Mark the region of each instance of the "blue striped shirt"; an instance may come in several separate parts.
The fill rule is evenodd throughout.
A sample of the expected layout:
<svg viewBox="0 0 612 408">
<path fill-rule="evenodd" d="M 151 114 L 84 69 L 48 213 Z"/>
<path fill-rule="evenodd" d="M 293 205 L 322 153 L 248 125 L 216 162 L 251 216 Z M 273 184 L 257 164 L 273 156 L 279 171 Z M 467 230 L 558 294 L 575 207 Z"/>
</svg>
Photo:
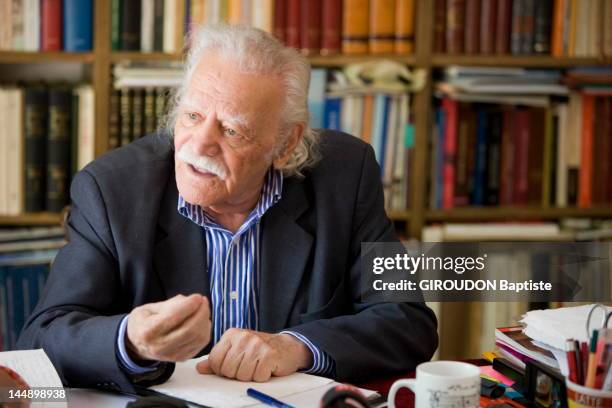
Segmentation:
<svg viewBox="0 0 612 408">
<path fill-rule="evenodd" d="M 203 228 L 207 248 L 206 259 L 208 268 L 212 309 L 212 343 L 216 344 L 228 328 L 236 328 L 259 330 L 259 289 L 260 221 L 265 212 L 281 198 L 283 181 L 282 171 L 270 170 L 266 176 L 260 199 L 243 224 L 233 233 L 217 223 L 205 213 L 200 206 L 188 203 L 180 195 L 178 201 L 178 212 Z M 309 348 L 313 357 L 313 365 L 303 372 L 324 375 L 332 375 L 336 365 L 329 355 L 322 351 L 304 336 L 293 331 L 282 331 L 299 339 Z M 134 373 L 142 373 L 152 369 L 138 366 L 126 355 L 124 342 L 126 319 L 120 325 L 119 340 L 119 356 L 125 368 Z"/>
</svg>

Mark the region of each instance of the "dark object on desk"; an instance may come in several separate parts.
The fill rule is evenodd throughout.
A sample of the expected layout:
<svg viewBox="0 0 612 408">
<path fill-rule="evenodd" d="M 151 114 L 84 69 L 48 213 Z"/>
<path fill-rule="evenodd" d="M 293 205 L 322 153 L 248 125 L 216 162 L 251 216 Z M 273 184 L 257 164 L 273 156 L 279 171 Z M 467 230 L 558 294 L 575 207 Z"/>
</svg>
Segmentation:
<svg viewBox="0 0 612 408">
<path fill-rule="evenodd" d="M 370 408 L 371 406 L 367 400 L 359 390 L 353 386 L 342 384 L 343 385 L 338 385 L 332 388 L 325 393 L 321 401 L 320 408 Z"/>
<path fill-rule="evenodd" d="M 565 383 L 565 379 L 560 372 L 535 361 L 528 361 L 526 364 L 525 389 L 523 393 L 526 399 L 534 403 L 539 407 L 544 407 L 567 408 L 567 392 Z"/>
<path fill-rule="evenodd" d="M 502 387 L 495 381 L 490 380 L 486 378 L 481 378 L 481 390 L 480 395 L 493 399 L 500 398 L 505 393 L 505 389 Z"/>
<path fill-rule="evenodd" d="M 143 396 L 134 401 L 128 402 L 125 407 L 132 408 L 188 408 L 187 404 L 183 401 L 178 399 L 166 396 Z"/>
</svg>

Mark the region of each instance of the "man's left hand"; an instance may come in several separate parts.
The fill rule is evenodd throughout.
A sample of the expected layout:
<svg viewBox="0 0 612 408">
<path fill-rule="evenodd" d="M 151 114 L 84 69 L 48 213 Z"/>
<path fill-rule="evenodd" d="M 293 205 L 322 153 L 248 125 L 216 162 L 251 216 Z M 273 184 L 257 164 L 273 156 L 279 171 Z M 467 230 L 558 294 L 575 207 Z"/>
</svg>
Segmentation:
<svg viewBox="0 0 612 408">
<path fill-rule="evenodd" d="M 208 359 L 197 363 L 197 371 L 201 374 L 214 374 L 243 381 L 265 382 L 272 376 L 285 376 L 293 373 L 300 369 L 305 369 L 312 365 L 312 354 L 306 345 L 290 334 L 273 334 L 249 330 L 232 328 L 225 332 L 218 343 L 212 349 Z"/>
</svg>

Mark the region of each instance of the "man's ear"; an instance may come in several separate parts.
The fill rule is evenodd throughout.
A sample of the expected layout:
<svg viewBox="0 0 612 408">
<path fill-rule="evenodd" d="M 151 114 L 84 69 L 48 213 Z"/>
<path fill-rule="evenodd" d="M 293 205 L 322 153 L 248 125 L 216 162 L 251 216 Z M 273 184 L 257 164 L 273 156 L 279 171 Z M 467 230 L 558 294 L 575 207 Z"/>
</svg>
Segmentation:
<svg viewBox="0 0 612 408">
<path fill-rule="evenodd" d="M 286 164 L 289 160 L 295 149 L 303 136 L 303 134 L 305 127 L 305 123 L 299 123 L 294 125 L 290 133 L 285 142 L 282 150 L 277 157 L 273 161 L 273 165 L 275 169 L 282 169 Z"/>
</svg>

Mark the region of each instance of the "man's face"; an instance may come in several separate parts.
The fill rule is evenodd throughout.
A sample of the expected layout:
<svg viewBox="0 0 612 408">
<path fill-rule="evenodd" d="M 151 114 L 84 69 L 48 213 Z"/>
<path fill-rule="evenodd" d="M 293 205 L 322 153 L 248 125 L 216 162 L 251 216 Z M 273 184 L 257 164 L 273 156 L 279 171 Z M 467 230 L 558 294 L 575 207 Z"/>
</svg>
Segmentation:
<svg viewBox="0 0 612 408">
<path fill-rule="evenodd" d="M 265 174 L 272 162 L 279 135 L 280 114 L 284 95 L 278 77 L 241 73 L 232 65 L 233 61 L 224 59 L 213 52 L 206 52 L 192 77 L 180 106 L 174 131 L 176 180 L 178 189 L 187 202 L 220 211 L 238 209 L 258 198 Z"/>
</svg>

